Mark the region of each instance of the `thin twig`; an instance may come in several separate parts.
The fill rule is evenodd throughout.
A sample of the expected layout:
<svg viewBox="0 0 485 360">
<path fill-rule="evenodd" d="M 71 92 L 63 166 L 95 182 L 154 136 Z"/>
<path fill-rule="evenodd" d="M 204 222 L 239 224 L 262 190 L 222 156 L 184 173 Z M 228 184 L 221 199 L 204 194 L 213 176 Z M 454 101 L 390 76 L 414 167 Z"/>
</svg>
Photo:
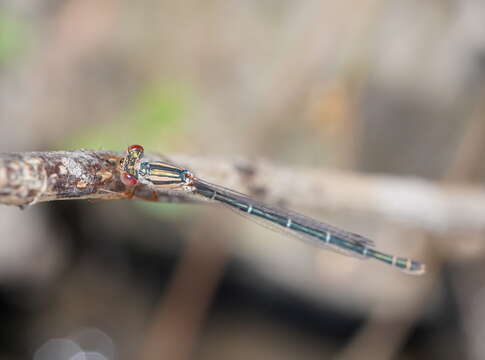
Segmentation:
<svg viewBox="0 0 485 360">
<path fill-rule="evenodd" d="M 4 204 L 24 206 L 38 202 L 45 201 L 75 199 L 120 198 L 124 189 L 116 173 L 116 165 L 119 155 L 108 152 L 98 152 L 82 150 L 76 151 L 37 152 L 25 153 L 12 153 L 0 154 L 0 202 Z"/>
</svg>

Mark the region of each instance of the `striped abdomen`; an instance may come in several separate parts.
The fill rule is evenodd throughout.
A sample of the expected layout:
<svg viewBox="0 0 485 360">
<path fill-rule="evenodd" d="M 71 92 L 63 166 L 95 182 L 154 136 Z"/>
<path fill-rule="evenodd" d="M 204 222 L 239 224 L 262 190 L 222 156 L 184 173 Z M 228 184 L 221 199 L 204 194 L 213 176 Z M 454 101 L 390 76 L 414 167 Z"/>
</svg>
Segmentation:
<svg viewBox="0 0 485 360">
<path fill-rule="evenodd" d="M 354 234 L 342 231 L 337 231 L 332 227 L 325 228 L 312 225 L 313 221 L 308 218 L 307 221 L 303 221 L 304 216 L 289 212 L 286 215 L 284 210 L 276 209 L 247 200 L 243 194 L 229 193 L 229 190 L 218 188 L 210 184 L 194 179 L 195 193 L 209 199 L 223 203 L 251 215 L 291 231 L 295 234 L 301 234 L 302 238 L 315 239 L 319 244 L 351 256 L 374 259 L 388 264 L 408 273 L 418 275 L 425 272 L 425 267 L 422 263 L 406 258 L 386 254 L 369 247 L 366 239 Z"/>
</svg>

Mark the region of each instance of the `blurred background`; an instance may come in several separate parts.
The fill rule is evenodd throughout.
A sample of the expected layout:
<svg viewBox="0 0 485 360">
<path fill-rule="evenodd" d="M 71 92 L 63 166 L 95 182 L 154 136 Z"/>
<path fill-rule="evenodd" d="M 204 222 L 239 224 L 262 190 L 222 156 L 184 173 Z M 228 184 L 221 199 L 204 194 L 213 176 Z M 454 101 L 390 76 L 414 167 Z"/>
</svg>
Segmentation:
<svg viewBox="0 0 485 360">
<path fill-rule="evenodd" d="M 338 169 L 351 172 L 422 178 L 444 186 L 480 186 L 484 179 L 485 117 L 485 2 L 474 0 L 424 1 L 404 0 L 320 1 L 259 0 L 251 1 L 1 0 L 0 5 L 0 152 L 83 148 L 121 151 L 134 142 L 153 152 L 264 159 L 279 165 Z M 380 250 L 425 261 L 430 271 L 423 277 L 410 277 L 382 264 L 349 258 L 310 247 L 258 226 L 223 209 L 187 204 L 147 204 L 141 201 L 69 201 L 38 204 L 23 211 L 13 207 L 0 206 L 0 358 L 45 360 L 114 359 L 485 359 L 485 250 L 483 234 L 432 234 L 411 224 L 387 221 L 371 214 L 301 208 L 297 210 L 375 239 Z"/>
</svg>

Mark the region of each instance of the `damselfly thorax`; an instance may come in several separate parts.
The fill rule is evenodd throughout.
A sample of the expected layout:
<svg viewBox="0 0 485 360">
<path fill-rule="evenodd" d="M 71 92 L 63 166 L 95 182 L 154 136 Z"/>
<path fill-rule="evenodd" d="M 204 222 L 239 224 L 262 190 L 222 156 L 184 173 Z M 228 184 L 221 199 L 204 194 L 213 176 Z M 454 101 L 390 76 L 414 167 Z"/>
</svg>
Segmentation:
<svg viewBox="0 0 485 360">
<path fill-rule="evenodd" d="M 145 161 L 141 161 L 144 153 L 143 147 L 139 145 L 133 145 L 128 148 L 127 154 L 124 159 L 120 161 L 120 169 L 122 173 L 122 181 L 128 186 L 133 186 L 139 183 L 155 186 L 160 189 L 182 189 L 186 191 L 193 191 L 192 181 L 194 177 L 192 173 L 188 170 L 165 162 L 157 161 L 149 162 Z"/>
</svg>

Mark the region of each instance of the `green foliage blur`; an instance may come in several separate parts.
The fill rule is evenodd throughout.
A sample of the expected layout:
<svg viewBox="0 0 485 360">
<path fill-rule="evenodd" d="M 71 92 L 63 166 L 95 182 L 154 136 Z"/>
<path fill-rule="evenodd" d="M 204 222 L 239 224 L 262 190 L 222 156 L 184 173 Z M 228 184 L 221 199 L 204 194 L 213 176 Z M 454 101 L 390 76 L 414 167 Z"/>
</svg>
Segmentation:
<svg viewBox="0 0 485 360">
<path fill-rule="evenodd" d="M 108 123 L 104 122 L 93 126 L 86 132 L 69 139 L 66 144 L 68 148 L 81 148 L 98 149 L 101 143 L 104 149 L 123 151 L 128 146 L 134 143 L 141 144 L 150 152 L 157 152 L 170 151 L 174 142 L 182 137 L 184 130 L 184 125 L 189 117 L 192 107 L 190 92 L 178 85 L 168 84 L 159 84 L 153 87 L 143 90 L 128 107 L 127 111 L 120 118 Z"/>
<path fill-rule="evenodd" d="M 28 42 L 27 29 L 26 25 L 8 14 L 8 13 L 0 11 L 0 65 L 8 64 L 20 54 L 25 48 Z"/>
</svg>

